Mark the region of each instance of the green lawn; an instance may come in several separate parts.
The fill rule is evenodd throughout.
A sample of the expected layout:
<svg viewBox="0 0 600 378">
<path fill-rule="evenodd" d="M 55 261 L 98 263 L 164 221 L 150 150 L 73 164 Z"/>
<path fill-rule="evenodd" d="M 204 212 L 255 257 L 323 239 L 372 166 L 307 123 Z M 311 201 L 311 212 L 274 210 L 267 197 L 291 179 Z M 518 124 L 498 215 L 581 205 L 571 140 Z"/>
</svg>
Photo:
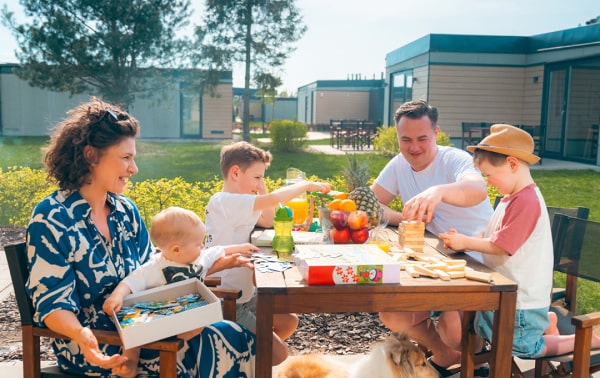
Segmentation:
<svg viewBox="0 0 600 378">
<path fill-rule="evenodd" d="M 162 142 L 146 140 L 139 140 L 137 144 L 137 155 L 136 159 L 140 172 L 131 179 L 141 181 L 152 178 L 172 178 L 180 176 L 188 182 L 205 181 L 220 177 L 219 160 L 219 152 L 222 145 L 230 142 L 214 143 L 185 141 L 181 142 Z M 585 206 L 590 208 L 590 219 L 600 221 L 600 177 L 600 173 L 589 170 L 561 170 L 555 171 L 533 170 L 531 174 L 544 195 L 547 205 L 562 207 Z M 315 175 L 324 179 L 340 176 L 347 157 L 343 155 L 326 155 L 301 152 L 302 153 L 274 153 L 274 160 L 267 172 L 268 176 L 274 179 L 285 177 L 285 172 L 288 167 L 295 167 L 304 171 L 309 175 Z M 0 169 L 15 166 L 29 166 L 33 168 L 41 168 L 42 148 L 47 139 L 38 137 L 20 138 L 0 137 Z M 581 309 L 585 311 L 600 311 L 600 285 L 581 282 L 580 287 Z M 360 159 L 368 159 L 370 166 L 370 172 L 373 177 L 380 171 L 389 159 L 375 154 L 360 155 Z M 325 145 L 329 140 L 316 142 Z M 255 139 L 261 135 L 252 135 Z M 562 278 L 558 276 L 559 283 Z"/>
</svg>

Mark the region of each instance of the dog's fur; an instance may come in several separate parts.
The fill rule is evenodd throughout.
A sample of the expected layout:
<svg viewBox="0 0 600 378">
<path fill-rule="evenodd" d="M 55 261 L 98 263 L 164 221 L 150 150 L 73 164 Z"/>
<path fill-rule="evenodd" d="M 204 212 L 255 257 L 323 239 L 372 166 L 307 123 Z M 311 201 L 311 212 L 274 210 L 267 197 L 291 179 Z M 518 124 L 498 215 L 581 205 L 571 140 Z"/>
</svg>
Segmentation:
<svg viewBox="0 0 600 378">
<path fill-rule="evenodd" d="M 428 362 L 423 352 L 404 334 L 394 333 L 383 342 L 376 344 L 370 353 L 352 365 L 347 369 L 326 356 L 310 355 L 302 355 L 291 357 L 278 369 L 276 378 L 362 378 L 366 377 L 375 378 L 438 378 L 437 372 Z"/>
<path fill-rule="evenodd" d="M 340 364 L 329 359 L 325 356 L 310 354 L 302 355 L 288 357 L 286 361 L 281 365 L 277 371 L 276 378 L 348 378 L 348 372 L 346 368 Z"/>
<path fill-rule="evenodd" d="M 408 337 L 405 333 L 400 333 L 394 332 L 383 342 L 375 345 L 371 352 L 352 366 L 349 377 L 354 378 L 366 377 L 375 378 L 438 378 L 438 373 L 428 362 L 425 355 Z"/>
</svg>

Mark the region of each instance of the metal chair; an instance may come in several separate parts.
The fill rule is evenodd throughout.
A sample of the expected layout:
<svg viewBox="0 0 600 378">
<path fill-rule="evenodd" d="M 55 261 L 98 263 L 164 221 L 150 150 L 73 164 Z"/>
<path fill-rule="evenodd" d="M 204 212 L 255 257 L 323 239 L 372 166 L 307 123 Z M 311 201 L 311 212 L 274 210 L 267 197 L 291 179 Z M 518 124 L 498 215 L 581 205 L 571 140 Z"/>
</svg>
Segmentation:
<svg viewBox="0 0 600 378">
<path fill-rule="evenodd" d="M 17 244 L 8 245 L 4 247 L 13 285 L 15 296 L 20 314 L 22 333 L 23 355 L 23 378 L 41 378 L 75 377 L 60 371 L 57 365 L 41 369 L 40 362 L 40 337 L 59 338 L 66 338 L 65 336 L 44 327 L 37 326 L 33 321 L 33 308 L 31 299 L 24 288 L 29 276 L 27 264 L 26 243 L 22 242 Z M 171 337 L 144 345 L 140 347 L 160 351 L 160 377 L 173 378 L 177 377 L 177 352 L 183 345 L 182 340 L 175 337 Z M 223 299 L 223 318 L 235 321 L 235 306 L 237 298 L 242 294 L 238 290 L 220 289 L 211 288 L 214 294 Z M 92 330 L 99 342 L 103 344 L 122 345 L 119 335 L 116 331 Z"/>
</svg>

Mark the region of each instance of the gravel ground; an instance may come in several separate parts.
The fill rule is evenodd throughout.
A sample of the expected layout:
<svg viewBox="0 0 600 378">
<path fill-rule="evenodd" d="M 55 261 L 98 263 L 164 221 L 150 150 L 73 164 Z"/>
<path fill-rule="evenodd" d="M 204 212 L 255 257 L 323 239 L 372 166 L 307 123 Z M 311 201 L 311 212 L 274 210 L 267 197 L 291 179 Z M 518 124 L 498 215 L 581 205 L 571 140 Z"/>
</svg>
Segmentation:
<svg viewBox="0 0 600 378">
<path fill-rule="evenodd" d="M 320 353 L 344 355 L 366 353 L 372 344 L 384 339 L 389 333 L 380 321 L 376 313 L 342 313 L 338 314 L 299 314 L 300 322 L 296 332 L 287 340 L 291 354 Z M 0 303 L 0 308 L 4 309 L 0 313 L 0 362 L 22 359 L 22 347 L 19 314 L 14 295 L 10 297 Z M 0 227 L 0 246 L 23 240 L 24 232 L 23 228 Z M 48 339 L 42 338 L 42 354 L 43 360 L 53 360 L 54 358 Z"/>
</svg>

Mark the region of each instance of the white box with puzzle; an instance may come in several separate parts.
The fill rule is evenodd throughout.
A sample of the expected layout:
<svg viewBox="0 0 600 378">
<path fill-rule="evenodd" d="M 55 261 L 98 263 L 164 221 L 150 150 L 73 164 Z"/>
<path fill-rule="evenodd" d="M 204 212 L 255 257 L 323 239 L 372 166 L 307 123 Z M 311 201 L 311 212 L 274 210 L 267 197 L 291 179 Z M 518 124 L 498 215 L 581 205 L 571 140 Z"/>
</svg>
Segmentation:
<svg viewBox="0 0 600 378">
<path fill-rule="evenodd" d="M 128 349 L 168 337 L 173 336 L 223 320 L 221 301 L 201 282 L 197 279 L 186 280 L 128 295 L 124 300 L 122 310 L 113 317 L 125 349 Z"/>
</svg>

